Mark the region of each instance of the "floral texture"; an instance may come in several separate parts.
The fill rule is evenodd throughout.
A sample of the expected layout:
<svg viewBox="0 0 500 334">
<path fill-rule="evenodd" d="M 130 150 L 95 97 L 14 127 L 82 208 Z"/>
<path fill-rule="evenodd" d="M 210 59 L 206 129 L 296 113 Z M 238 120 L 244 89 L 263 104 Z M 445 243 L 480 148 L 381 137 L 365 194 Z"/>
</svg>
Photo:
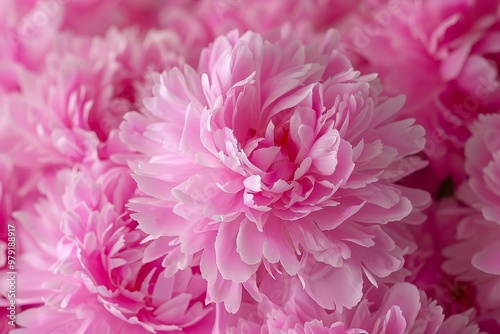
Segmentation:
<svg viewBox="0 0 500 334">
<path fill-rule="evenodd" d="M 70 34 L 61 35 L 53 44 L 50 53 L 46 55 L 46 67 L 39 73 L 23 71 L 19 77 L 19 91 L 5 96 L 3 103 L 4 112 L 10 113 L 11 121 L 10 126 L 0 136 L 15 139 L 15 145 L 7 149 L 17 165 L 27 167 L 32 166 L 33 160 L 37 162 L 36 168 L 45 167 L 71 166 L 75 163 L 94 161 L 100 143 L 106 140 L 112 130 L 117 129 L 125 112 L 135 108 L 136 100 L 140 100 L 142 92 L 137 86 L 147 80 L 149 71 L 166 68 L 182 63 L 182 58 L 174 51 L 178 38 L 174 33 L 150 31 L 145 37 L 133 29 L 122 32 L 110 30 L 105 38 L 77 38 Z M 26 160 L 25 156 L 30 156 L 32 160 Z"/>
<path fill-rule="evenodd" d="M 384 277 L 401 268 L 403 251 L 384 230 L 384 224 L 405 218 L 413 209 L 410 198 L 426 202 L 426 193 L 411 192 L 392 183 L 422 165 L 401 169 L 406 156 L 419 152 L 424 146 L 423 129 L 410 120 L 394 121 L 404 102 L 404 98 L 384 99 L 380 94 L 380 87 L 374 75 L 361 76 L 331 43 L 302 45 L 285 30 L 268 38 L 250 32 L 240 36 L 235 32 L 219 38 L 202 53 L 197 71 L 189 67 L 168 71 L 155 78 L 154 97 L 145 100 L 146 114 L 133 113 L 126 115 L 121 131 L 123 141 L 141 154 L 131 163 L 138 186 L 149 197 L 133 200 L 130 205 L 142 230 L 158 239 L 151 246 L 156 255 L 166 255 L 165 264 L 180 267 L 198 258 L 203 276 L 209 283 L 209 300 L 216 302 L 224 301 L 228 310 L 234 313 L 239 307 L 242 286 L 257 298 L 256 280 L 259 268 L 263 267 L 271 275 L 283 273 L 301 278 L 307 291 L 317 303 L 328 309 L 352 307 L 360 301 L 363 273 L 374 282 L 375 277 Z M 341 282 L 342 290 L 333 289 L 325 295 L 325 287 L 331 279 Z M 167 240 L 178 244 L 174 257 Z M 398 140 L 386 133 L 400 134 Z M 333 33 L 327 40 L 336 41 Z"/>
<path fill-rule="evenodd" d="M 486 323 L 485 327 L 493 332 L 500 330 L 500 322 L 498 322 L 498 311 L 500 304 L 500 269 L 498 259 L 499 250 L 498 239 L 500 235 L 500 211 L 498 211 L 498 205 L 500 198 L 500 185 L 498 178 L 500 146 L 499 138 L 500 130 L 500 118 L 496 115 L 480 115 L 478 121 L 471 125 L 470 130 L 472 134 L 465 146 L 465 155 L 466 159 L 465 168 L 469 178 L 464 182 L 457 193 L 457 197 L 471 207 L 457 209 L 453 213 L 459 222 L 456 231 L 457 242 L 444 249 L 447 260 L 444 269 L 449 273 L 473 285 L 477 292 L 475 297 L 479 314 L 479 320 Z"/>
<path fill-rule="evenodd" d="M 428 300 L 425 294 L 409 283 L 398 283 L 391 287 L 382 286 L 378 289 L 370 288 L 356 308 L 339 313 L 328 312 L 318 306 L 304 293 L 300 281 L 295 278 L 289 278 L 281 282 L 268 277 L 262 282 L 263 302 L 257 303 L 250 301 L 243 303 L 242 308 L 236 315 L 228 315 L 221 325 L 227 327 L 218 329 L 220 333 L 310 333 L 351 334 L 375 333 L 379 334 L 428 333 L 436 334 L 443 320 L 442 308 L 434 301 Z M 412 301 L 407 303 L 404 299 Z"/>
<path fill-rule="evenodd" d="M 500 4 L 497 0 L 451 1 L 429 0 L 420 1 L 414 0 L 404 1 L 372 1 L 346 26 L 345 47 L 350 53 L 359 55 L 365 71 L 378 72 L 388 94 L 406 94 L 408 102 L 403 114 L 417 119 L 428 130 L 426 152 L 436 173 L 441 180 L 452 174 L 457 184 L 464 178 L 463 163 L 463 146 L 470 133 L 467 128 L 481 113 L 497 112 L 500 108 L 499 61 Z M 450 153 L 454 163 L 446 163 Z"/>
<path fill-rule="evenodd" d="M 196 334 L 251 333 L 410 334 L 500 334 L 500 0 L 0 0 L 0 333 L 28 334 L 163 333 Z"/>
<path fill-rule="evenodd" d="M 497 114 L 481 115 L 478 121 L 471 126 L 472 135 L 465 145 L 465 154 L 466 160 L 465 167 L 468 178 L 459 191 L 459 198 L 482 212 L 484 218 L 499 225 L 500 223 L 500 209 L 497 204 L 500 203 L 500 116 Z"/>
<path fill-rule="evenodd" d="M 13 332 L 30 333 L 34 330 L 49 332 L 63 329 L 84 332 L 119 333 L 165 332 L 191 328 L 196 332 L 195 325 L 206 318 L 212 309 L 202 304 L 206 284 L 195 268 L 188 268 L 170 277 L 165 277 L 161 263 L 155 262 L 146 263 L 142 261 L 147 243 L 142 242 L 146 236 L 135 228 L 136 223 L 130 219 L 124 205 L 129 197 L 135 192 L 133 181 L 123 167 L 114 167 L 104 163 L 94 165 L 91 170 L 63 170 L 51 177 L 47 176 L 40 184 L 40 191 L 44 195 L 31 206 L 14 213 L 23 228 L 29 229 L 32 222 L 37 222 L 38 230 L 29 231 L 35 240 L 33 249 L 23 252 L 25 262 L 31 263 L 36 260 L 39 264 L 37 269 L 26 266 L 24 270 L 33 272 L 26 286 L 41 288 L 40 294 L 46 302 L 45 306 L 28 309 L 19 315 L 19 324 L 27 328 Z M 37 239 L 35 234 L 45 228 L 51 230 L 53 241 L 50 248 Z M 63 187 L 54 188 L 49 185 L 58 181 Z M 50 224 L 54 220 L 61 221 L 60 226 Z"/>
<path fill-rule="evenodd" d="M 469 295 L 478 311 L 478 321 L 482 327 L 492 333 L 500 330 L 500 324 L 498 320 L 498 309 L 500 302 L 498 291 L 500 287 L 500 278 L 498 270 L 498 263 L 495 259 L 498 239 L 500 232 L 498 226 L 492 226 L 491 222 L 485 221 L 478 212 L 465 208 L 458 208 L 453 212 L 446 213 L 449 215 L 453 214 L 458 221 L 456 236 L 457 241 L 443 250 L 446 259 L 442 270 L 463 282 L 467 282 L 462 286 L 468 290 L 462 289 L 462 293 Z"/>
</svg>

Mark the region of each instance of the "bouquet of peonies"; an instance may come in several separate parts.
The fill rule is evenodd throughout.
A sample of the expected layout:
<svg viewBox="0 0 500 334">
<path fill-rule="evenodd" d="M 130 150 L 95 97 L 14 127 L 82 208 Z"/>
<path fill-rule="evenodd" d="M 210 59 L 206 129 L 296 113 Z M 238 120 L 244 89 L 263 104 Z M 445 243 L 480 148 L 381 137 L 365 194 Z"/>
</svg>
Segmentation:
<svg viewBox="0 0 500 334">
<path fill-rule="evenodd" d="M 500 326 L 500 0 L 0 0 L 0 333 L 27 334 L 227 333 L 434 334 L 499 334 Z"/>
</svg>

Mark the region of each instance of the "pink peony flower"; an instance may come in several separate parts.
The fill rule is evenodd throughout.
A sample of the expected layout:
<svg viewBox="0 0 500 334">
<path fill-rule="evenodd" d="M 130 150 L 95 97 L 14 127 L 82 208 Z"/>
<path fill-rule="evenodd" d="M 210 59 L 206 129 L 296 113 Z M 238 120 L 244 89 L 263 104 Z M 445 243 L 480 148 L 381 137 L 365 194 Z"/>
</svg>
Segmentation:
<svg viewBox="0 0 500 334">
<path fill-rule="evenodd" d="M 118 127 L 125 112 L 135 108 L 136 101 L 140 100 L 142 92 L 137 86 L 145 82 L 149 72 L 161 68 L 168 68 L 176 64 L 182 63 L 182 58 L 172 50 L 176 49 L 179 41 L 174 33 L 166 31 L 151 31 L 145 36 L 132 29 L 121 32 L 111 29 L 104 38 L 94 38 L 78 37 L 70 34 L 62 35 L 53 43 L 51 51 L 46 57 L 46 67 L 39 73 L 24 71 L 19 78 L 20 92 L 8 94 L 2 102 L 6 113 L 6 132 L 0 135 L 9 147 L 8 152 L 17 165 L 29 168 L 34 166 L 40 169 L 47 167 L 71 166 L 76 163 L 90 162 L 96 159 L 97 149 L 108 137 L 110 132 Z"/>
<path fill-rule="evenodd" d="M 454 276 L 458 280 L 465 283 L 460 290 L 456 290 L 450 297 L 458 298 L 463 300 L 463 296 L 473 300 L 474 305 L 478 312 L 477 321 L 481 329 L 492 333 L 500 330 L 500 325 L 498 315 L 500 311 L 500 276 L 497 269 L 498 265 L 497 257 L 498 240 L 500 236 L 500 228 L 495 224 L 485 220 L 479 212 L 468 208 L 458 207 L 450 208 L 440 214 L 442 215 L 452 217 L 457 224 L 455 237 L 456 241 L 442 251 L 446 259 L 441 268 L 448 274 Z"/>
<path fill-rule="evenodd" d="M 435 300 L 428 298 L 424 292 L 417 289 L 414 285 L 407 283 L 398 283 L 389 288 L 385 287 L 381 287 L 379 291 L 372 289 L 368 291 L 364 300 L 357 308 L 352 315 L 348 316 L 351 320 L 350 326 L 367 328 L 369 333 L 388 333 L 436 333 L 443 322 L 444 315 L 442 313 L 442 309 Z"/>
<path fill-rule="evenodd" d="M 467 127 L 481 113 L 495 112 L 500 109 L 499 53 L 500 5 L 496 0 L 470 0 L 450 1 L 430 0 L 420 1 L 412 0 L 406 1 L 393 0 L 389 1 L 370 1 L 370 5 L 364 5 L 359 16 L 346 26 L 346 40 L 344 46 L 349 52 L 360 57 L 365 71 L 378 73 L 389 95 L 407 94 L 408 103 L 402 116 L 415 117 L 427 130 L 426 152 L 436 173 L 441 180 L 452 174 L 457 185 L 465 177 L 463 169 L 463 145 L 470 134 Z"/>
<path fill-rule="evenodd" d="M 465 146 L 465 154 L 466 160 L 465 169 L 469 177 L 461 186 L 457 194 L 458 198 L 471 207 L 458 209 L 449 213 L 458 223 L 457 231 L 455 236 L 457 241 L 449 246 L 444 253 L 447 259 L 444 265 L 445 271 L 474 286 L 476 291 L 475 298 L 481 327 L 491 332 L 500 331 L 500 324 L 498 316 L 500 312 L 500 268 L 499 263 L 500 213 L 497 206 L 500 202 L 500 183 L 497 176 L 500 164 L 500 141 L 498 140 L 500 132 L 500 117 L 497 113 L 489 115 L 480 115 L 477 121 L 471 125 L 470 130 L 472 134 Z"/>
<path fill-rule="evenodd" d="M 407 217 L 410 222 L 421 221 L 422 217 L 411 211 L 430 201 L 427 193 L 399 186 L 392 183 L 424 165 L 420 162 L 407 165 L 406 157 L 420 151 L 424 145 L 424 131 L 411 120 L 394 121 L 405 100 L 401 97 L 388 99 L 381 96 L 381 89 L 374 75 L 361 76 L 335 47 L 336 34 L 329 32 L 325 43 L 300 44 L 288 30 L 265 37 L 251 31 L 241 36 L 236 32 L 220 37 L 203 53 L 197 70 L 187 66 L 170 70 L 155 76 L 154 97 L 145 100 L 146 112 L 127 114 L 121 128 L 121 139 L 139 154 L 129 162 L 138 185 L 146 196 L 131 201 L 130 206 L 141 229 L 155 238 L 148 251 L 152 259 L 166 255 L 163 261 L 168 270 L 182 269 L 191 263 L 199 263 L 203 277 L 208 281 L 208 301 L 225 303 L 227 310 L 234 313 L 239 307 L 243 288 L 260 301 L 256 277 L 259 268 L 274 276 L 283 274 L 300 277 L 305 289 L 315 302 L 327 309 L 352 308 L 361 300 L 363 274 L 375 285 L 375 277 L 385 277 L 402 268 L 405 245 L 398 246 L 386 227 Z"/>
<path fill-rule="evenodd" d="M 282 282 L 278 282 L 268 276 L 262 283 L 262 289 L 265 293 L 261 302 L 250 301 L 242 303 L 242 309 L 234 315 L 227 314 L 219 306 L 218 311 L 217 333 L 318 333 L 341 334 L 369 334 L 437 333 L 443 319 L 442 310 L 435 301 L 428 300 L 425 294 L 409 283 L 399 283 L 389 288 L 381 285 L 378 290 L 370 288 L 359 305 L 351 310 L 329 312 L 319 307 L 304 293 L 300 281 L 295 278 L 289 278 Z"/>
<path fill-rule="evenodd" d="M 492 114 L 490 115 L 480 115 L 478 121 L 471 125 L 470 129 L 472 134 L 471 138 L 467 142 L 465 148 L 465 158 L 466 156 L 465 168 L 469 179 L 463 184 L 459 190 L 459 198 L 471 206 L 482 212 L 484 218 L 497 224 L 500 225 L 500 209 L 499 205 L 500 201 L 500 166 L 500 114 Z"/>
<path fill-rule="evenodd" d="M 129 197 L 134 195 L 136 188 L 126 168 L 113 166 L 105 162 L 92 164 L 92 169 L 62 170 L 54 177 L 46 176 L 40 184 L 40 190 L 44 196 L 31 207 L 27 207 L 15 214 L 22 227 L 34 235 L 32 249 L 38 248 L 38 252 L 24 252 L 24 259 L 28 264 L 39 263 L 34 267 L 18 268 L 26 274 L 32 289 L 39 288 L 39 295 L 43 297 L 43 305 L 25 311 L 19 315 L 18 324 L 24 328 L 12 333 L 30 333 L 35 330 L 47 333 L 62 329 L 88 333 L 96 332 L 109 333 L 160 333 L 183 330 L 187 332 L 201 333 L 200 329 L 211 327 L 211 307 L 205 307 L 202 303 L 206 289 L 206 283 L 195 268 L 189 268 L 167 278 L 160 262 L 143 263 L 144 250 L 148 245 L 144 233 L 136 229 L 136 223 L 131 220 L 124 206 Z M 42 265 L 43 261 L 51 266 Z M 59 221 L 59 225 L 52 222 Z"/>
</svg>

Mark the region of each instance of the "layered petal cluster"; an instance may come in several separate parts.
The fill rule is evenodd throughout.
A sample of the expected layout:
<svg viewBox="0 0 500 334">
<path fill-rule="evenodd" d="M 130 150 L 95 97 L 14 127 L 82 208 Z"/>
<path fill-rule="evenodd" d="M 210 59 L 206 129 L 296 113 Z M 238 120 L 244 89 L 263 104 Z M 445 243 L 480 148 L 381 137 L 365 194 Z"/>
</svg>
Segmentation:
<svg viewBox="0 0 500 334">
<path fill-rule="evenodd" d="M 500 201 L 500 114 L 492 114 L 488 115 L 480 115 L 478 120 L 469 127 L 472 135 L 468 140 L 465 146 L 465 156 L 466 158 L 465 167 L 468 178 L 463 184 L 459 190 L 458 196 L 460 199 L 481 212 L 485 219 L 500 225 L 500 209 L 499 205 Z"/>
<path fill-rule="evenodd" d="M 447 213 L 453 216 L 458 223 L 455 236 L 456 242 L 445 249 L 444 254 L 447 259 L 443 268 L 447 273 L 473 285 L 476 291 L 474 295 L 478 311 L 478 321 L 484 323 L 483 327 L 492 332 L 500 330 L 499 316 L 500 312 L 500 250 L 498 243 L 500 236 L 500 212 L 498 212 L 498 205 L 500 198 L 500 184 L 498 180 L 500 164 L 500 144 L 498 140 L 500 132 L 500 118 L 497 113 L 491 115 L 480 115 L 478 120 L 470 128 L 472 135 L 465 145 L 466 162 L 465 167 L 468 177 L 459 189 L 457 196 L 462 202 L 468 204 L 471 208 L 461 208 L 457 206 L 454 211 Z"/>
<path fill-rule="evenodd" d="M 146 235 L 136 228 L 137 223 L 131 220 L 124 206 L 129 197 L 136 191 L 135 185 L 124 167 L 114 167 L 107 163 L 95 163 L 91 169 L 63 170 L 51 177 L 47 176 L 40 184 L 40 190 L 43 195 L 32 207 L 26 207 L 14 214 L 24 229 L 31 233 L 34 239 L 30 248 L 39 252 L 24 251 L 24 260 L 32 266 L 19 267 L 30 282 L 24 283 L 35 291 L 37 286 L 44 305 L 26 310 L 19 315 L 18 322 L 23 328 L 12 333 L 52 332 L 62 330 L 86 333 L 161 333 L 175 331 L 199 332 L 196 326 L 210 327 L 212 309 L 203 305 L 206 288 L 206 283 L 195 268 L 189 268 L 167 278 L 160 262 L 143 263 Z"/>
<path fill-rule="evenodd" d="M 129 161 L 138 186 L 147 196 L 131 201 L 130 206 L 141 229 L 156 239 L 149 248 L 153 257 L 165 255 L 164 266 L 183 269 L 187 263 L 200 263 L 202 275 L 209 283 L 208 301 L 224 302 L 230 312 L 238 311 L 243 287 L 258 300 L 257 274 L 260 268 L 272 275 L 283 274 L 300 277 L 308 294 L 325 309 L 340 309 L 355 306 L 361 299 L 363 274 L 375 285 L 375 277 L 385 277 L 402 268 L 404 250 L 385 229 L 386 224 L 406 218 L 413 223 L 421 222 L 421 217 L 409 213 L 429 200 L 427 193 L 399 186 L 393 183 L 424 165 L 420 160 L 409 164 L 406 157 L 423 149 L 425 132 L 411 120 L 395 121 L 405 98 L 384 98 L 375 75 L 361 76 L 335 47 L 336 35 L 331 31 L 325 41 L 303 45 L 287 29 L 265 37 L 251 32 L 240 35 L 235 31 L 219 38 L 203 52 L 197 70 L 187 66 L 170 70 L 155 76 L 154 97 L 145 99 L 146 112 L 127 114 L 121 128 L 121 139 L 138 155 Z M 331 280 L 339 283 L 332 287 Z"/>
<path fill-rule="evenodd" d="M 452 173 L 457 184 L 464 178 L 463 163 L 463 145 L 470 134 L 467 127 L 476 119 L 478 114 L 495 112 L 500 109 L 500 83 L 499 79 L 500 43 L 500 4 L 497 0 L 451 1 L 429 0 L 411 1 L 374 1 L 366 2 L 356 18 L 346 25 L 345 48 L 354 55 L 359 56 L 365 70 L 379 73 L 385 88 L 390 95 L 406 94 L 408 101 L 404 116 L 414 117 L 428 130 L 426 151 L 437 175 L 441 180 Z M 451 158 L 454 163 L 447 163 Z"/>
<path fill-rule="evenodd" d="M 500 334 L 500 0 L 36 0 L 0 0 L 0 333 L 138 333 L 469 334 Z"/>
<path fill-rule="evenodd" d="M 427 298 L 425 294 L 410 283 L 398 283 L 390 287 L 382 285 L 377 289 L 370 288 L 365 294 L 360 304 L 351 310 L 329 312 L 319 307 L 304 293 L 300 281 L 295 278 L 288 278 L 283 281 L 277 280 L 267 277 L 262 283 L 263 301 L 259 303 L 247 301 L 242 304 L 242 309 L 234 315 L 226 315 L 222 309 L 216 310 L 225 316 L 216 330 L 220 333 L 318 333 L 341 334 L 367 334 L 446 333 L 439 330 L 444 318 L 441 307 Z M 464 326 L 454 333 L 462 333 Z M 477 327 L 469 333 L 478 333 Z M 452 322 L 451 326 L 461 325 Z"/>
<path fill-rule="evenodd" d="M 450 302 L 460 303 L 467 299 L 473 303 L 478 312 L 477 320 L 483 330 L 493 333 L 500 330 L 500 326 L 498 322 L 499 306 L 499 292 L 500 282 L 498 273 L 494 272 L 497 261 L 498 253 L 494 253 L 499 235 L 498 226 L 492 226 L 491 222 L 486 221 L 479 212 L 470 209 L 457 206 L 454 211 L 449 209 L 441 214 L 453 217 L 458 223 L 455 236 L 457 241 L 444 249 L 443 253 L 446 259 L 442 267 L 445 272 L 463 283 L 459 289 L 453 291 Z"/>
<path fill-rule="evenodd" d="M 136 101 L 140 101 L 143 91 L 137 86 L 146 82 L 150 71 L 167 68 L 182 63 L 182 58 L 176 51 L 179 40 L 176 33 L 151 31 L 145 35 L 133 29 L 121 32 L 111 29 L 105 37 L 85 38 L 63 33 L 52 43 L 50 52 L 45 56 L 45 67 L 41 72 L 22 71 L 18 78 L 19 91 L 6 94 L 1 103 L 2 112 L 8 120 L 6 131 L 0 135 L 11 146 L 5 149 L 17 165 L 27 167 L 33 166 L 34 161 L 40 170 L 44 167 L 71 166 L 76 163 L 90 162 L 96 159 L 97 149 L 108 137 L 112 129 L 117 129 L 125 112 L 135 108 Z"/>
</svg>

